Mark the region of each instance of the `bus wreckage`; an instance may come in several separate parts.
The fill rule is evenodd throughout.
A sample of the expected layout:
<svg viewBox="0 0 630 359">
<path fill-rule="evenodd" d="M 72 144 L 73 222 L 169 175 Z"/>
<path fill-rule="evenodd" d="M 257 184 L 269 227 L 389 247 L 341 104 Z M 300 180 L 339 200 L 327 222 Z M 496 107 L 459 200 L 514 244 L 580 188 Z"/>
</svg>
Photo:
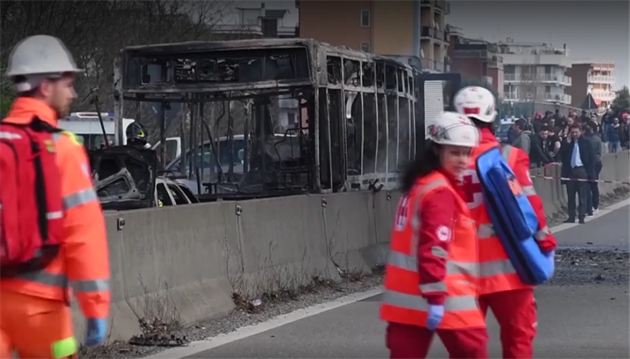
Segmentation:
<svg viewBox="0 0 630 359">
<path fill-rule="evenodd" d="M 179 134 L 180 154 L 173 159 L 162 145 L 158 157 L 168 175 L 187 179 L 202 201 L 220 198 L 248 198 L 306 193 L 320 193 L 395 187 L 399 169 L 413 157 L 425 138 L 424 123 L 425 113 L 442 111 L 448 100 L 442 98 L 443 81 L 459 82 L 459 76 L 451 74 L 423 74 L 419 68 L 387 56 L 380 56 L 333 46 L 308 39 L 257 39 L 219 42 L 192 42 L 129 47 L 122 50 L 115 72 L 115 118 L 119 121 L 130 116 L 124 111 L 126 101 L 152 102 L 168 108 L 175 103 L 181 103 L 182 113 L 174 125 L 167 126 L 164 116 L 160 119 L 160 142 L 166 143 L 167 135 Z M 439 108 L 430 110 L 424 87 L 426 81 L 439 82 Z"/>
</svg>

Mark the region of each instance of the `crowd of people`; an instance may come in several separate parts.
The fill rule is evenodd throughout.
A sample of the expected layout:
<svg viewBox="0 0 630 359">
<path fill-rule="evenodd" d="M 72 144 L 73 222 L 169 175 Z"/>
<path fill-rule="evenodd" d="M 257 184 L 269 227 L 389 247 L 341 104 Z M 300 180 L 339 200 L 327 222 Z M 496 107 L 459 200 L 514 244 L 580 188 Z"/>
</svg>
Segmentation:
<svg viewBox="0 0 630 359">
<path fill-rule="evenodd" d="M 523 150 L 530 156 L 531 167 L 539 167 L 555 163 L 561 163 L 561 174 L 563 178 L 597 180 L 603 167 L 601 159 L 602 154 L 617 152 L 630 147 L 630 118 L 628 110 L 620 113 L 615 113 L 610 110 L 606 111 L 602 116 L 583 110 L 580 116 L 576 112 L 572 112 L 566 117 L 556 110 L 556 112 L 536 113 L 533 118 L 521 118 L 515 121 L 507 136 L 510 144 Z M 599 203 L 599 190 L 597 182 L 584 182 L 567 180 L 562 182 L 566 185 L 568 198 L 568 222 L 575 222 L 576 218 L 583 224 L 585 217 L 597 214 Z"/>
</svg>

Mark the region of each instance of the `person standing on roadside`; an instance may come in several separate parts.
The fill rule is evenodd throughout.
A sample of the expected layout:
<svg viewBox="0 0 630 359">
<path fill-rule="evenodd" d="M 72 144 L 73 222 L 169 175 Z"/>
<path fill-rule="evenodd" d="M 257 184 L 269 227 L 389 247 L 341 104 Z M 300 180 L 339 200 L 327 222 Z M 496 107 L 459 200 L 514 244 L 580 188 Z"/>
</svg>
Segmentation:
<svg viewBox="0 0 630 359">
<path fill-rule="evenodd" d="M 619 119 L 616 117 L 612 119 L 612 123 L 607 127 L 606 136 L 608 140 L 609 152 L 614 153 L 621 151 L 621 137 L 622 139 L 621 132 L 620 123 Z"/>
<path fill-rule="evenodd" d="M 430 139 L 427 146 L 417 159 L 408 165 L 402 177 L 401 184 L 403 195 L 399 203 L 391 239 L 384 286 L 383 301 L 380 310 L 380 318 L 387 322 L 386 343 L 392 359 L 426 358 L 435 333 L 439 336 L 452 358 L 488 358 L 487 342 L 488 338 L 484 317 L 477 303 L 478 261 L 477 242 L 474 225 L 459 186 L 458 178 L 468 165 L 470 152 L 479 143 L 479 132 L 465 116 L 450 112 L 444 112 L 428 127 Z"/>
<path fill-rule="evenodd" d="M 513 125 L 514 130 L 517 136 L 515 140 L 512 142 L 512 146 L 519 148 L 529 155 L 531 148 L 531 140 L 530 136 L 531 132 L 527 128 L 527 124 L 526 120 L 521 118 L 516 121 Z"/>
<path fill-rule="evenodd" d="M 533 341 L 536 335 L 538 321 L 533 286 L 524 283 L 509 258 L 503 244 L 493 228 L 483 193 L 483 187 L 477 173 L 476 159 L 488 150 L 499 147 L 499 143 L 492 133 L 492 125 L 496 117 L 496 100 L 491 92 L 481 87 L 472 86 L 463 88 L 454 97 L 454 105 L 459 113 L 465 115 L 479 128 L 481 135 L 480 145 L 473 150 L 471 164 L 462 175 L 462 187 L 477 230 L 477 237 L 479 245 L 480 289 L 479 305 L 485 315 L 490 308 L 500 325 L 503 358 L 533 358 Z M 529 176 L 530 161 L 528 156 L 524 151 L 508 145 L 501 148 L 502 156 L 513 172 L 537 217 L 539 227 L 535 235 L 539 248 L 549 261 L 554 262 L 556 241 L 548 227 L 542 200 L 537 194 Z"/>
<path fill-rule="evenodd" d="M 549 133 L 548 129 L 545 124 L 536 135 L 530 135 L 531 140 L 530 161 L 532 167 L 541 167 L 550 163 L 553 162 L 553 158 L 552 158 L 547 150 L 549 146 L 548 142 L 549 140 Z"/>
<path fill-rule="evenodd" d="M 47 143 L 47 152 L 54 153 L 59 178 L 44 178 L 45 181 L 56 181 L 62 212 L 46 212 L 44 218 L 61 220 L 60 231 L 61 244 L 58 252 L 44 268 L 35 270 L 26 270 L 0 280 L 0 358 L 9 359 L 14 351 L 20 358 L 53 358 L 76 357 L 79 345 L 73 334 L 70 301 L 71 289 L 76 296 L 80 309 L 87 318 L 87 336 L 84 344 L 91 346 L 101 343 L 105 338 L 110 305 L 108 245 L 104 217 L 90 175 L 89 162 L 83 146 L 72 133 L 56 129 L 58 120 L 69 113 L 71 103 L 77 99 L 74 87 L 74 77 L 79 71 L 71 55 L 60 40 L 52 36 L 38 35 L 26 38 L 17 45 L 10 54 L 7 75 L 14 83 L 17 95 L 10 112 L 2 122 L 3 126 L 31 127 L 35 122 L 50 130 L 52 140 Z M 19 168 L 26 168 L 31 163 L 22 162 Z M 3 178 L 12 174 L 2 173 Z M 6 249 L 3 242 L 3 256 Z M 4 221 L 0 225 L 10 225 Z"/>
<path fill-rule="evenodd" d="M 580 179 L 585 180 L 594 178 L 595 159 L 593 146 L 591 142 L 583 137 L 581 131 L 581 127 L 578 123 L 570 126 L 570 134 L 568 139 L 562 149 L 562 161 L 561 176 L 570 179 L 562 182 L 567 185 L 568 206 L 568 218 L 564 223 L 574 223 L 576 219 L 576 195 L 578 199 L 577 208 L 577 217 L 580 224 L 584 224 L 587 207 L 587 195 L 589 183 L 576 180 Z"/>
<path fill-rule="evenodd" d="M 596 122 L 591 122 L 586 126 L 584 126 L 584 137 L 591 142 L 593 146 L 594 156 L 594 161 L 593 178 L 594 182 L 588 183 L 588 188 L 586 210 L 586 216 L 591 216 L 599 214 L 598 206 L 599 208 L 599 191 L 598 184 L 599 176 L 603 166 L 601 158 L 603 145 L 601 138 L 597 133 L 598 125 Z"/>
</svg>

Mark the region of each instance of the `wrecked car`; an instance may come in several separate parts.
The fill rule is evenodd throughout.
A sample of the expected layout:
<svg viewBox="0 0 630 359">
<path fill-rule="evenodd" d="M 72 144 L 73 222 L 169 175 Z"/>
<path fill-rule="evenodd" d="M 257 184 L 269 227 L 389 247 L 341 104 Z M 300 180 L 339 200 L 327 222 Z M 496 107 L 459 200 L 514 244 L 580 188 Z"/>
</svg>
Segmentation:
<svg viewBox="0 0 630 359">
<path fill-rule="evenodd" d="M 166 177 L 158 177 L 156 181 L 155 196 L 155 202 L 158 207 L 169 206 L 176 206 L 199 203 L 199 201 L 188 187 L 183 183 L 181 183 L 177 180 L 173 180 Z"/>
<path fill-rule="evenodd" d="M 88 151 L 92 173 L 92 177 L 98 197 L 104 210 L 124 210 L 151 207 L 155 206 L 156 171 L 158 163 L 156 151 L 148 149 L 144 149 L 128 146 L 115 146 L 102 149 Z"/>
</svg>

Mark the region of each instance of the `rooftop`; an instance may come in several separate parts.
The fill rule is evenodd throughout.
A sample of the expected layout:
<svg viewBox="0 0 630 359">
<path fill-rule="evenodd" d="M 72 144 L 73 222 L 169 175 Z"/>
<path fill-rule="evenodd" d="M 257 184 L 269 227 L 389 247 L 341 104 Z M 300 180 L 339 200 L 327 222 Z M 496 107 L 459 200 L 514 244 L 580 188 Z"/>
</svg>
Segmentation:
<svg viewBox="0 0 630 359">
<path fill-rule="evenodd" d="M 528 55 L 560 55 L 569 56 L 569 50 L 565 43 L 562 48 L 554 48 L 551 44 L 541 43 L 515 42 L 509 38 L 505 41 L 501 41 L 497 43 L 499 49 L 499 53 L 507 54 Z"/>
</svg>

